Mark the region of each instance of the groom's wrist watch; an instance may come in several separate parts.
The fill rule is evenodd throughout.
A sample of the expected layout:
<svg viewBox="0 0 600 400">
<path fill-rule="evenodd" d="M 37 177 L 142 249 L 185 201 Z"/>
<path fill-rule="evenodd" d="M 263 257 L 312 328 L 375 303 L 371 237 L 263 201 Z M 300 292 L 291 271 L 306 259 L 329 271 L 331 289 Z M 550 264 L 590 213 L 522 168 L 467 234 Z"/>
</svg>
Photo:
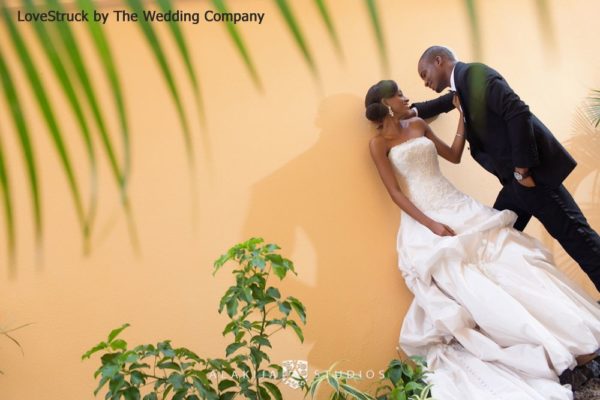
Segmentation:
<svg viewBox="0 0 600 400">
<path fill-rule="evenodd" d="M 514 176 L 517 181 L 522 181 L 522 180 L 531 176 L 531 172 L 532 171 L 528 170 L 521 172 L 520 172 L 516 170 L 513 173 Z"/>
</svg>

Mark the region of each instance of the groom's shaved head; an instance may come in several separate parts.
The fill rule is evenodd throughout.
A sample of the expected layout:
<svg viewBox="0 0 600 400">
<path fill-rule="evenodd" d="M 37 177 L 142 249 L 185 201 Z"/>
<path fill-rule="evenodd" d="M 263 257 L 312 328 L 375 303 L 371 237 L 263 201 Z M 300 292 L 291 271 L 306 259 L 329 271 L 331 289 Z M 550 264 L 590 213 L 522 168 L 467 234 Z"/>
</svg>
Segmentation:
<svg viewBox="0 0 600 400">
<path fill-rule="evenodd" d="M 455 55 L 451 50 L 446 47 L 442 46 L 432 46 L 427 49 L 423 53 L 419 60 L 419 64 L 424 61 L 428 62 L 432 62 L 437 56 L 444 58 L 453 62 L 457 61 Z"/>
<path fill-rule="evenodd" d="M 440 94 L 444 88 L 450 86 L 450 79 L 452 71 L 457 60 L 453 52 L 446 47 L 440 46 L 432 46 L 425 50 L 418 62 L 418 73 L 425 85 Z"/>
</svg>

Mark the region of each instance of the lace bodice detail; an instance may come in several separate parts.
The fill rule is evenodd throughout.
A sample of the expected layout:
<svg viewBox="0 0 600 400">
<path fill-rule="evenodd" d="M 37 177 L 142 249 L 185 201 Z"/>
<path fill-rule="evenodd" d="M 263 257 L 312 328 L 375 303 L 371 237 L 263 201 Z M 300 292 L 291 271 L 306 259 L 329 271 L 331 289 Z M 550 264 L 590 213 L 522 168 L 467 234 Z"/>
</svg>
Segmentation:
<svg viewBox="0 0 600 400">
<path fill-rule="evenodd" d="M 388 156 L 394 166 L 398 176 L 401 189 L 414 204 L 423 211 L 434 210 L 451 207 L 458 202 L 463 202 L 467 196 L 454 187 L 442 174 L 439 167 L 437 151 L 433 142 L 424 136 L 414 138 L 394 146 L 390 150 Z"/>
</svg>

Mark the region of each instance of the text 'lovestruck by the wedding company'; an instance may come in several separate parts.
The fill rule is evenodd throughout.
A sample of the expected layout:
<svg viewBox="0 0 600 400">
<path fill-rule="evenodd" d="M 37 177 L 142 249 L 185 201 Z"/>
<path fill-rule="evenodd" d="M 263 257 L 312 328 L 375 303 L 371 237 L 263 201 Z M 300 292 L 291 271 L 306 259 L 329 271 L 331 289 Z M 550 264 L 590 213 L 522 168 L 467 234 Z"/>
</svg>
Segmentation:
<svg viewBox="0 0 600 400">
<path fill-rule="evenodd" d="M 149 10 L 145 10 L 140 13 L 133 11 L 120 9 L 104 12 L 96 10 L 90 11 L 69 11 L 49 10 L 41 12 L 37 11 L 24 11 L 18 10 L 16 13 L 16 18 L 18 22 L 42 22 L 46 23 L 61 22 L 95 22 L 105 24 L 112 20 L 123 23 L 142 21 L 152 23 L 163 23 L 163 22 L 200 24 L 203 21 L 207 23 L 251 23 L 262 24 L 265 14 L 264 12 L 219 12 L 211 10 L 207 10 L 203 12 L 193 12 L 178 10 L 161 11 Z"/>
</svg>

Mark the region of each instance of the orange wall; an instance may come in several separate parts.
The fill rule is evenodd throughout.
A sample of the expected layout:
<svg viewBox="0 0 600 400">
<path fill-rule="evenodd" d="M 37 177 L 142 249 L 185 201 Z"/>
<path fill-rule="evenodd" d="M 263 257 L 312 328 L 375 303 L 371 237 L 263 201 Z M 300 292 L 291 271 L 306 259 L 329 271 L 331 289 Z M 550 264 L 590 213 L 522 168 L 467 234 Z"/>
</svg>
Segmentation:
<svg viewBox="0 0 600 400">
<path fill-rule="evenodd" d="M 378 1 L 391 64 L 390 77 L 382 74 L 364 2 L 327 1 L 343 46 L 344 60 L 338 59 L 312 1 L 291 1 L 321 75 L 318 84 L 312 77 L 272 1 L 228 1 L 231 10 L 266 12 L 263 25 L 239 25 L 264 84 L 263 94 L 254 87 L 223 26 L 216 24 L 182 25 L 200 76 L 209 127 L 203 131 L 192 117 L 197 162 L 198 213 L 194 216 L 184 147 L 177 116 L 158 69 L 137 26 L 112 22 L 106 27 L 122 78 L 133 135 L 133 163 L 131 194 L 141 245 L 141 257 L 133 254 L 124 217 L 103 155 L 98 222 L 89 258 L 81 254 L 81 239 L 64 176 L 13 52 L 8 59 L 24 99 L 32 126 L 42 182 L 45 234 L 42 266 L 36 266 L 29 197 L 24 169 L 3 96 L 0 101 L 0 129 L 13 179 L 18 227 L 18 275 L 9 280 L 3 221 L 0 236 L 0 328 L 34 323 L 14 333 L 24 349 L 25 354 L 0 337 L 0 399 L 92 399 L 96 361 L 80 362 L 80 355 L 125 321 L 133 324 L 124 336 L 131 344 L 168 338 L 205 356 L 222 357 L 228 341 L 220 336 L 227 319 L 217 313 L 219 298 L 232 281 L 226 270 L 212 278 L 212 261 L 229 246 L 256 234 L 281 245 L 283 254 L 295 261 L 299 276 L 283 283 L 281 292 L 298 297 L 309 309 L 304 344 L 299 344 L 290 330 L 274 341 L 273 361 L 308 359 L 310 373 L 343 359 L 340 368 L 356 371 L 380 370 L 395 356 L 401 321 L 411 299 L 396 265 L 395 238 L 400 212 L 388 197 L 370 160 L 366 144 L 373 132 L 363 116 L 363 96 L 370 85 L 383 78 L 395 78 L 411 100 L 427 99 L 433 95 L 418 78 L 415 65 L 423 49 L 432 44 L 448 44 L 465 61 L 473 60 L 470 37 L 463 1 Z M 597 38 L 598 1 L 549 1 L 556 43 L 554 51 L 543 38 L 533 1 L 480 2 L 484 62 L 498 69 L 562 142 L 571 136 L 574 112 L 592 88 L 599 88 L 600 49 Z M 458 167 L 442 161 L 443 170 L 459 188 L 490 205 L 499 189 L 498 183 L 467 155 Z M 87 164 L 76 126 L 49 70 L 43 71 L 61 117 L 61 124 L 78 163 L 78 179 L 87 183 Z M 164 35 L 188 112 L 194 111 L 193 97 L 169 36 Z M 111 98 L 90 45 L 85 48 L 106 108 L 112 110 Z M 453 137 L 457 115 L 449 114 L 432 123 L 435 131 L 448 141 Z M 557 251 L 562 268 L 594 293 L 591 285 L 574 264 Z M 538 223 L 531 223 L 526 232 L 551 243 Z M 0 45 L 4 53 L 11 49 L 4 25 L 0 27 Z M 212 164 L 206 162 L 202 136 L 210 141 Z M 209 7 L 205 1 L 179 3 L 180 8 Z M 581 203 L 590 200 L 585 184 L 575 195 Z M 37 49 L 37 41 L 29 33 L 28 40 Z M 116 127 L 116 115 L 111 111 L 111 126 Z M 290 389 L 288 398 L 302 398 Z M 590 220 L 599 230 L 600 218 Z M 86 31 L 77 29 L 85 42 Z"/>
</svg>

